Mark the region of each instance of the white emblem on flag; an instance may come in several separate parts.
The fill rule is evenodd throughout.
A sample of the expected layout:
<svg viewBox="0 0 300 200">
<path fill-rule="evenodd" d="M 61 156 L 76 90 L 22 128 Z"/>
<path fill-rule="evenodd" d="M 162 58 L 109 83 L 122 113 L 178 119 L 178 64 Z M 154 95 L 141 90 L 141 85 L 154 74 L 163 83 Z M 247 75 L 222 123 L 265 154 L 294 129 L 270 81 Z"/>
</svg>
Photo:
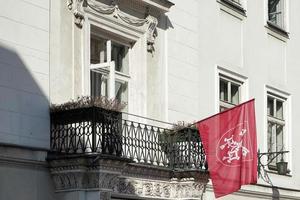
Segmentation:
<svg viewBox="0 0 300 200">
<path fill-rule="evenodd" d="M 219 146 L 221 150 L 224 150 L 226 148 L 228 149 L 227 154 L 227 156 L 223 156 L 222 160 L 225 161 L 226 159 L 227 163 L 231 163 L 234 160 L 239 160 L 240 158 L 240 151 L 242 151 L 242 157 L 246 157 L 249 152 L 249 150 L 245 147 L 243 146 L 242 141 L 243 137 L 247 132 L 247 130 L 245 129 L 241 129 L 239 136 L 241 136 L 239 141 L 236 141 L 232 138 L 235 136 L 231 135 L 231 137 L 225 138 L 224 139 L 224 144 L 223 144 Z"/>
</svg>

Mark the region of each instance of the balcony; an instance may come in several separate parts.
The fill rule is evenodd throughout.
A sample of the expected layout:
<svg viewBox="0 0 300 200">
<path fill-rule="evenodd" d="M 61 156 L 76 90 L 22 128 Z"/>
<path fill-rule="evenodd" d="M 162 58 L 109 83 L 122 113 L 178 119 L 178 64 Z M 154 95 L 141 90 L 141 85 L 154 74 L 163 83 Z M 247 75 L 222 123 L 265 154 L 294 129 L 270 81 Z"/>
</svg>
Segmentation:
<svg viewBox="0 0 300 200">
<path fill-rule="evenodd" d="M 107 110 L 94 106 L 51 112 L 51 150 L 48 155 L 51 171 L 57 190 L 73 189 L 78 188 L 78 182 L 81 188 L 98 188 L 102 181 L 97 179 L 98 185 L 86 186 L 86 182 L 91 183 L 91 180 L 87 181 L 76 177 L 75 185 L 70 184 L 64 177 L 70 175 L 70 169 L 73 174 L 78 173 L 78 169 L 84 169 L 81 173 L 86 174 L 78 177 L 89 177 L 94 176 L 99 177 L 103 171 L 112 170 L 111 174 L 132 174 L 137 173 L 133 176 L 145 177 L 162 180 L 187 179 L 196 181 L 207 184 L 208 178 L 207 167 L 203 147 L 198 133 L 196 129 L 188 128 L 183 128 L 177 131 L 168 128 L 171 124 L 165 124 L 160 122 L 162 126 L 157 126 L 158 121 L 149 123 L 151 120 L 119 112 Z M 73 175 L 67 179 L 72 179 Z M 178 184 L 182 184 L 179 180 Z M 97 169 L 97 174 L 94 170 Z"/>
</svg>

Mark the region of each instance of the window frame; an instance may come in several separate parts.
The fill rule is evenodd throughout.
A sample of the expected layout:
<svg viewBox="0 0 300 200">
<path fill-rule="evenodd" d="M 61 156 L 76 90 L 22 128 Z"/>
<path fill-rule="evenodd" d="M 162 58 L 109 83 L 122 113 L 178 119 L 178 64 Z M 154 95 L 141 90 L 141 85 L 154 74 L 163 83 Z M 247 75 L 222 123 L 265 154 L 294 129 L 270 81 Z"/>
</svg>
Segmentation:
<svg viewBox="0 0 300 200">
<path fill-rule="evenodd" d="M 220 95 L 221 91 L 221 89 L 219 86 L 219 97 L 220 111 L 222 106 L 223 107 L 227 109 L 231 108 L 237 105 L 241 102 L 241 92 L 243 83 L 237 80 L 226 76 L 222 74 L 219 74 L 219 83 L 223 80 L 227 82 L 227 101 L 221 99 Z M 233 84 L 238 86 L 238 100 L 237 104 L 234 104 L 232 101 L 232 93 L 231 89 Z"/>
<path fill-rule="evenodd" d="M 269 34 L 273 35 L 273 36 L 278 38 L 284 41 L 289 38 L 289 15 L 288 17 L 289 9 L 289 0 L 281 0 L 279 1 L 283 1 L 283 16 L 282 18 L 283 22 L 283 26 L 278 25 L 278 24 L 273 22 L 269 20 L 269 1 L 271 0 L 265 0 L 265 8 L 266 12 L 265 19 L 265 26 L 269 31 L 270 29 Z"/>
<path fill-rule="evenodd" d="M 92 26 L 90 26 L 90 30 L 89 43 L 91 42 L 91 37 L 95 37 L 99 39 L 104 39 L 106 42 L 106 62 L 102 63 L 93 64 L 90 62 L 91 56 L 89 56 L 89 64 L 88 64 L 90 73 L 92 71 L 93 71 L 101 74 L 105 76 L 106 76 L 108 84 L 107 89 L 108 92 L 107 97 L 111 99 L 115 99 L 116 97 L 115 90 L 116 86 L 116 82 L 120 82 L 122 84 L 126 84 L 127 90 L 127 97 L 125 101 L 128 102 L 128 87 L 130 79 L 130 63 L 131 45 L 120 41 L 115 39 L 116 38 L 109 38 L 106 33 L 100 32 L 92 31 Z M 117 71 L 115 68 L 115 61 L 112 60 L 112 56 L 111 54 L 113 43 L 124 46 L 128 48 L 128 72 L 127 74 L 122 72 Z M 91 91 L 92 89 L 92 85 L 90 85 L 90 95 L 92 95 Z M 89 74 L 89 81 L 91 84 L 91 77 Z M 88 45 L 91 46 L 91 44 Z"/>
<path fill-rule="evenodd" d="M 280 20 L 276 20 L 274 23 L 270 18 L 272 17 L 270 17 L 271 13 L 269 6 L 271 0 L 268 0 L 268 6 L 267 10 L 268 18 L 268 22 L 272 23 L 272 24 L 277 26 L 284 30 L 285 30 L 286 23 L 285 21 L 286 11 L 285 6 L 286 8 L 286 1 L 284 0 L 278 0 L 278 3 L 281 4 L 281 8 L 282 7 L 280 11 L 278 10 L 275 11 L 275 14 L 273 11 L 273 15 L 278 15 L 280 12 L 282 16 L 280 18 L 282 21 L 280 26 L 279 21 Z"/>
<path fill-rule="evenodd" d="M 269 141 L 270 137 L 269 132 L 269 122 L 273 123 L 274 125 L 278 124 L 279 126 L 283 126 L 282 141 L 282 150 L 280 148 L 279 151 L 288 151 L 290 152 L 284 155 L 284 161 L 288 162 L 288 167 L 290 171 L 288 175 L 291 175 L 292 167 L 291 160 L 292 156 L 291 148 L 291 136 L 290 132 L 291 128 L 291 97 L 289 93 L 283 91 L 267 85 L 265 87 L 265 103 L 264 101 L 265 112 L 264 116 L 265 120 L 264 125 L 265 123 L 264 140 L 265 152 L 269 152 L 274 150 L 269 148 Z M 274 103 L 274 99 L 276 99 L 275 102 L 278 101 L 283 102 L 282 106 L 283 110 L 282 115 L 282 119 L 276 116 L 276 103 Z M 277 173 L 276 162 L 280 161 L 282 157 L 278 156 L 273 162 L 269 164 L 268 169 L 272 172 Z M 273 116 L 270 116 L 268 112 L 268 99 L 269 97 L 273 98 Z M 271 130 L 276 134 L 276 127 Z"/>
<path fill-rule="evenodd" d="M 248 78 L 245 76 L 227 69 L 223 67 L 219 66 L 217 66 L 216 69 L 216 77 L 215 81 L 216 87 L 216 94 L 215 96 L 216 102 L 215 106 L 216 105 L 215 109 L 216 113 L 220 112 L 220 107 L 224 105 L 229 107 L 233 107 L 235 105 L 225 104 L 227 103 L 223 104 L 220 99 L 220 78 L 230 80 L 235 84 L 239 84 L 240 85 L 239 90 L 239 104 L 247 100 L 248 100 Z"/>
</svg>

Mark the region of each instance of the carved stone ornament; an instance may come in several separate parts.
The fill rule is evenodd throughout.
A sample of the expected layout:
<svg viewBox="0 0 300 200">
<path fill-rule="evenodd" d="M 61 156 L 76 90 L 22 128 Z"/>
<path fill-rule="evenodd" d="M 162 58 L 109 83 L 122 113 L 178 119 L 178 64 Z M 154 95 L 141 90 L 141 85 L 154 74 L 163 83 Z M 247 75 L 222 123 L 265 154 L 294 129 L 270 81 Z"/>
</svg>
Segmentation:
<svg viewBox="0 0 300 200">
<path fill-rule="evenodd" d="M 112 0 L 112 1 L 111 5 L 101 5 L 95 2 L 95 0 L 67 0 L 67 5 L 69 9 L 69 10 L 73 10 L 73 12 L 75 19 L 75 23 L 80 29 L 83 25 L 84 17 L 84 7 L 88 7 L 93 10 L 103 15 L 112 15 L 115 19 L 120 20 L 132 26 L 140 27 L 144 26 L 147 36 L 147 49 L 150 53 L 154 51 L 154 43 L 155 39 L 157 36 L 157 32 L 156 28 L 158 23 L 158 20 L 154 17 L 149 15 L 149 9 L 147 9 L 147 11 L 145 19 L 135 18 L 127 14 L 119 9 L 118 5 L 118 1 L 114 0 Z"/>
<path fill-rule="evenodd" d="M 75 24 L 80 28 L 82 28 L 84 20 L 84 11 L 83 7 L 86 7 L 86 0 L 67 0 L 67 6 L 69 10 L 73 11 L 73 14 L 75 18 Z"/>
<path fill-rule="evenodd" d="M 201 199 L 208 181 L 208 177 L 204 179 L 185 178 L 181 179 L 168 177 L 169 178 L 161 178 L 158 176 L 151 176 L 152 173 L 150 169 L 149 174 L 145 173 L 147 171 L 149 171 L 149 167 L 138 166 L 118 168 L 104 168 L 100 165 L 97 167 L 90 165 L 90 162 L 83 159 L 61 159 L 59 160 L 52 160 L 50 163 L 50 172 L 57 192 L 63 192 L 79 190 L 96 190 L 100 191 L 101 199 L 111 199 L 111 194 L 116 194 L 120 196 L 131 196 L 147 198 L 166 199 Z M 110 162 L 108 161 L 102 160 L 100 164 L 114 166 L 121 163 L 118 161 Z M 137 169 L 142 167 L 146 171 L 141 175 L 134 175 L 141 172 Z"/>
<path fill-rule="evenodd" d="M 174 199 L 184 199 L 188 198 L 189 199 L 193 198 L 197 199 L 201 199 L 203 192 L 204 192 L 205 184 L 192 181 L 185 182 L 177 181 L 168 182 L 170 181 L 145 180 L 138 180 L 121 178 L 114 192 L 120 194 L 135 195 L 148 198 L 154 198 L 165 199 L 169 198 Z"/>
</svg>

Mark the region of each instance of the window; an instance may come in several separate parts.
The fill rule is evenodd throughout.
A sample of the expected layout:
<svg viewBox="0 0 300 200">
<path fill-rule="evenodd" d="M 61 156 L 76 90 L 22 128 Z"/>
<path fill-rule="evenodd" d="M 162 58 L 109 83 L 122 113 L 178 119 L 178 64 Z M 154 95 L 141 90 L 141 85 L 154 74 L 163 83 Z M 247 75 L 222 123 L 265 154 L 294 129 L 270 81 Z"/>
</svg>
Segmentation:
<svg viewBox="0 0 300 200">
<path fill-rule="evenodd" d="M 235 16 L 236 16 L 241 19 L 242 19 L 242 15 L 244 18 L 246 15 L 245 4 L 245 0 L 217 0 L 220 4 L 224 6 L 221 10 L 225 10 L 228 11 Z M 235 12 L 230 12 L 233 11 Z M 229 7 L 229 11 L 228 9 Z"/>
<path fill-rule="evenodd" d="M 234 106 L 239 104 L 241 100 L 241 88 L 242 82 L 239 81 L 228 77 L 223 75 L 220 75 L 219 82 L 219 100 L 220 104 L 219 111 L 223 111 Z"/>
<path fill-rule="evenodd" d="M 102 96 L 106 96 L 110 98 L 114 98 L 120 101 L 127 102 L 128 91 L 129 71 L 129 55 L 130 47 L 128 46 L 103 37 L 97 34 L 91 34 L 90 43 L 90 74 L 91 96 L 94 97 Z"/>
<path fill-rule="evenodd" d="M 284 138 L 284 130 L 286 125 L 285 116 L 285 105 L 286 99 L 284 98 L 268 92 L 267 95 L 267 112 L 268 142 L 267 140 L 268 148 L 268 152 L 277 152 L 287 150 L 285 149 Z M 280 161 L 283 157 L 280 156 L 270 163 L 269 168 L 272 169 L 276 170 L 276 163 Z"/>
<path fill-rule="evenodd" d="M 275 25 L 281 28 L 281 29 L 285 29 L 285 0 L 268 0 L 268 21 L 274 25 Z"/>
</svg>

